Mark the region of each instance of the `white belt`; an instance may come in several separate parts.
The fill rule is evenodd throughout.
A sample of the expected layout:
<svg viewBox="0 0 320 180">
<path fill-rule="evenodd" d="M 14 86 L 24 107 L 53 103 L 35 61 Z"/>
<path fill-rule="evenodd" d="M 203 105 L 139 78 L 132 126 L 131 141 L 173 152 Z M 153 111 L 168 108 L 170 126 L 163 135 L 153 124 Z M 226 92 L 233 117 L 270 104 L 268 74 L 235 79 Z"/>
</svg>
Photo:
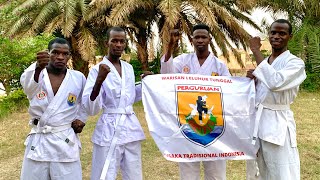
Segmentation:
<svg viewBox="0 0 320 180">
<path fill-rule="evenodd" d="M 71 128 L 71 124 L 67 124 L 59 126 L 54 126 L 56 127 L 46 125 L 42 127 L 39 126 L 40 123 L 37 124 L 39 125 L 33 127 L 30 132 L 29 135 L 32 134 L 44 134 L 53 133 L 65 142 L 69 144 L 70 145 L 74 145 L 74 142 L 73 142 L 66 136 L 62 133 L 58 133 L 60 132 L 68 129 Z M 33 147 L 33 143 L 32 141 L 32 145 Z"/>
<path fill-rule="evenodd" d="M 42 127 L 37 126 L 33 126 L 33 128 L 31 130 L 30 134 L 41 133 L 45 134 L 50 133 L 54 133 L 66 130 L 70 128 L 71 128 L 71 124 L 64 124 L 66 125 L 56 126 L 55 127 L 46 125 Z"/>
<path fill-rule="evenodd" d="M 254 129 L 253 135 L 252 144 L 255 145 L 257 138 L 258 131 L 260 119 L 261 119 L 262 111 L 264 109 L 268 109 L 273 111 L 286 110 L 290 110 L 290 105 L 271 104 L 263 104 L 259 103 L 257 108 L 258 108 L 256 115 Z"/>
<path fill-rule="evenodd" d="M 125 114 L 129 115 L 134 113 L 133 108 L 132 106 L 128 106 L 125 108 L 108 108 L 104 109 L 104 112 L 102 113 L 107 114 Z"/>
<path fill-rule="evenodd" d="M 104 114 L 121 114 L 121 116 L 117 120 L 115 129 L 115 133 L 114 133 L 106 159 L 100 176 L 100 180 L 105 180 L 110 163 L 112 156 L 116 147 L 116 144 L 120 135 L 121 127 L 124 123 L 127 116 L 128 115 L 130 115 L 134 113 L 133 108 L 132 106 L 129 106 L 125 108 L 108 109 L 104 109 Z"/>
</svg>

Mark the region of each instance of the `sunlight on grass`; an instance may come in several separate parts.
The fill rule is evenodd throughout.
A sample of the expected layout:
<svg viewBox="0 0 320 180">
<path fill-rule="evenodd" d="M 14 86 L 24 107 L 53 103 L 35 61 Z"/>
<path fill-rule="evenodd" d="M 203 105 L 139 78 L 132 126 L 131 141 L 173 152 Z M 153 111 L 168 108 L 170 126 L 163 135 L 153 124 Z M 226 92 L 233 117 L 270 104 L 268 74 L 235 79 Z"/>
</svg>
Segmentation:
<svg viewBox="0 0 320 180">
<path fill-rule="evenodd" d="M 299 150 L 301 162 L 301 179 L 306 180 L 313 180 L 320 179 L 320 143 L 319 139 L 320 135 L 320 123 L 318 122 L 320 118 L 319 106 L 320 106 L 320 93 L 311 93 L 301 92 L 292 107 L 295 114 L 295 118 L 297 125 L 297 134 Z M 14 180 L 19 179 L 24 149 L 23 143 L 29 131 L 29 127 L 27 125 L 29 117 L 26 110 L 19 113 L 14 113 L 8 117 L 0 120 L 0 168 L 0 180 Z M 137 103 L 134 107 L 137 116 L 141 123 L 147 138 L 142 144 L 143 171 L 144 179 L 149 180 L 179 180 L 179 175 L 177 163 L 171 162 L 164 159 L 161 154 L 150 135 L 148 129 L 144 116 L 143 108 L 141 103 Z M 83 179 L 86 180 L 90 179 L 91 163 L 91 157 L 92 149 L 91 138 L 98 116 L 94 116 L 89 118 L 84 130 L 80 136 L 82 144 L 81 158 L 83 171 Z M 245 180 L 245 161 L 228 161 L 227 166 L 227 179 L 236 180 Z"/>
</svg>

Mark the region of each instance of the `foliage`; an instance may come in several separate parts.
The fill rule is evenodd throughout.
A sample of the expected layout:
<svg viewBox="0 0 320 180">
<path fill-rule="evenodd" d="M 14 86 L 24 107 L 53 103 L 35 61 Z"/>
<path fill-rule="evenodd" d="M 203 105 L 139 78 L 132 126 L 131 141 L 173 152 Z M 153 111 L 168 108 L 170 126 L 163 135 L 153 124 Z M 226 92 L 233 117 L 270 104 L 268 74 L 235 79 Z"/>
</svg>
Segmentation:
<svg viewBox="0 0 320 180">
<path fill-rule="evenodd" d="M 318 73 L 313 73 L 307 72 L 307 77 L 305 81 L 301 84 L 300 88 L 301 88 L 308 91 L 312 92 L 319 91 L 320 89 L 320 77 Z"/>
<path fill-rule="evenodd" d="M 135 76 L 135 80 L 136 82 L 141 81 L 140 76 L 144 71 L 142 69 L 142 63 L 136 58 L 138 57 L 133 57 L 130 61 L 130 63 L 133 67 Z M 156 74 L 160 73 L 160 54 L 158 51 L 157 56 L 153 61 L 149 62 L 148 63 L 148 67 L 149 71 L 151 71 L 155 74 Z"/>
<path fill-rule="evenodd" d="M 142 70 L 142 66 L 141 62 L 137 59 L 132 59 L 131 58 L 130 63 L 133 67 L 135 76 L 135 81 L 137 82 L 141 80 L 140 77 L 140 76 L 143 72 Z"/>
<path fill-rule="evenodd" d="M 31 63 L 35 61 L 35 53 L 39 51 L 47 48 L 48 41 L 53 37 L 47 36 L 38 36 L 31 38 L 27 38 L 19 40 L 12 40 L 0 36 L 0 66 L 1 72 L 0 77 L 0 81 L 4 86 L 8 95 L 12 88 L 16 88 L 20 87 L 19 81 L 20 77 L 23 72 Z"/>
<path fill-rule="evenodd" d="M 72 49 L 73 68 L 79 70 L 86 74 L 88 73 L 88 61 L 93 60 L 94 59 L 97 43 L 93 34 L 95 26 L 85 22 L 83 16 L 86 12 L 86 5 L 89 1 L 77 0 L 67 0 L 69 1 L 62 0 L 52 1 L 44 0 L 46 1 L 25 0 L 18 3 L 18 5 L 11 11 L 10 15 L 14 17 L 7 23 L 5 35 L 11 37 L 18 38 L 22 36 L 34 36 L 43 33 L 53 34 L 57 36 L 66 38 L 71 43 Z"/>
<path fill-rule="evenodd" d="M 320 82 L 318 78 L 320 77 L 320 24 L 319 20 L 320 18 L 320 4 L 318 0 L 302 0 L 304 1 L 296 0 L 260 0 L 260 5 L 266 7 L 270 10 L 274 12 L 279 11 L 284 11 L 288 13 L 288 17 L 292 24 L 294 30 L 292 39 L 289 43 L 289 48 L 291 52 L 304 60 L 306 66 L 307 78 L 303 84 L 302 83 L 302 88 L 309 90 L 320 90 Z"/>
<path fill-rule="evenodd" d="M 136 46 L 138 51 L 138 57 L 142 64 L 142 68 L 146 71 L 148 56 L 147 52 L 148 48 L 152 48 L 151 44 L 154 32 L 152 27 L 155 25 L 159 30 L 161 36 L 161 40 L 160 44 L 165 52 L 169 41 L 171 29 L 177 28 L 186 34 L 191 42 L 192 26 L 199 23 L 205 23 L 210 27 L 213 40 L 223 52 L 223 55 L 229 59 L 229 49 L 235 54 L 239 63 L 243 65 L 239 54 L 236 49 L 232 46 L 232 41 L 238 47 L 247 47 L 247 41 L 250 36 L 243 28 L 241 23 L 245 22 L 257 29 L 260 28 L 247 16 L 256 3 L 252 0 L 248 1 L 241 0 L 235 1 L 188 0 L 147 0 L 143 1 L 139 0 L 132 0 L 124 1 L 114 0 L 107 3 L 103 0 L 96 0 L 89 3 L 89 9 L 88 20 L 96 20 L 98 26 L 103 27 L 107 25 L 113 26 L 115 25 L 125 27 Z M 216 55 L 217 51 L 212 42 L 212 50 Z"/>
<path fill-rule="evenodd" d="M 7 96 L 3 97 L 0 98 L 0 118 L 2 118 L 15 111 L 24 109 L 29 106 L 29 102 L 27 98 L 22 89 L 19 89 L 14 91 Z"/>
</svg>

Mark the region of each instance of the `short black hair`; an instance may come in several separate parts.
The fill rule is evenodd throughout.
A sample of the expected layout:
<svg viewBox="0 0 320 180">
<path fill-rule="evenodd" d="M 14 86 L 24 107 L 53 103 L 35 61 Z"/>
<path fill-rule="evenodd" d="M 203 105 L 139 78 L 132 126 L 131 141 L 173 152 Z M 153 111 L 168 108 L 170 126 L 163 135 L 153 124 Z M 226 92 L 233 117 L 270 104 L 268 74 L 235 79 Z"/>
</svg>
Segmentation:
<svg viewBox="0 0 320 180">
<path fill-rule="evenodd" d="M 292 34 L 292 26 L 290 22 L 288 20 L 284 19 L 279 19 L 275 21 L 271 24 L 270 29 L 274 23 L 284 23 L 288 24 L 289 28 L 288 30 L 290 35 Z"/>
<path fill-rule="evenodd" d="M 203 24 L 198 24 L 194 26 L 193 25 L 192 33 L 196 30 L 200 29 L 204 29 L 208 31 L 208 33 L 210 33 L 210 29 L 207 25 Z"/>
<path fill-rule="evenodd" d="M 63 44 L 67 44 L 68 45 L 70 50 L 71 50 L 71 47 L 69 43 L 66 39 L 58 37 L 53 39 L 49 42 L 48 47 L 49 52 L 52 48 L 52 46 L 54 43 Z"/>
<path fill-rule="evenodd" d="M 114 26 L 114 27 L 109 28 L 106 33 L 106 40 L 108 41 L 110 37 L 110 32 L 113 31 L 120 32 L 124 32 L 126 31 L 122 28 L 118 26 Z"/>
</svg>

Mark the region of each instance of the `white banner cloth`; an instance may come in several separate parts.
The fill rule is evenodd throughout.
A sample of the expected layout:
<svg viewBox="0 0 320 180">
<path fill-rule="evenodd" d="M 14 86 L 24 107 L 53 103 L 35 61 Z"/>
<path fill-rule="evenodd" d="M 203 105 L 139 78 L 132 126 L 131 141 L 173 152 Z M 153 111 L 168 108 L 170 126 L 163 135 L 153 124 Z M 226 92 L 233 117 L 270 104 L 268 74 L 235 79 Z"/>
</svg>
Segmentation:
<svg viewBox="0 0 320 180">
<path fill-rule="evenodd" d="M 207 76 L 199 75 L 173 74 L 160 74 L 145 77 L 142 82 L 142 99 L 149 130 L 160 151 L 167 160 L 179 162 L 190 162 L 220 160 L 231 160 L 254 159 L 258 148 L 251 144 L 254 124 L 255 102 L 255 92 L 254 81 L 248 78 L 240 77 Z"/>
</svg>

